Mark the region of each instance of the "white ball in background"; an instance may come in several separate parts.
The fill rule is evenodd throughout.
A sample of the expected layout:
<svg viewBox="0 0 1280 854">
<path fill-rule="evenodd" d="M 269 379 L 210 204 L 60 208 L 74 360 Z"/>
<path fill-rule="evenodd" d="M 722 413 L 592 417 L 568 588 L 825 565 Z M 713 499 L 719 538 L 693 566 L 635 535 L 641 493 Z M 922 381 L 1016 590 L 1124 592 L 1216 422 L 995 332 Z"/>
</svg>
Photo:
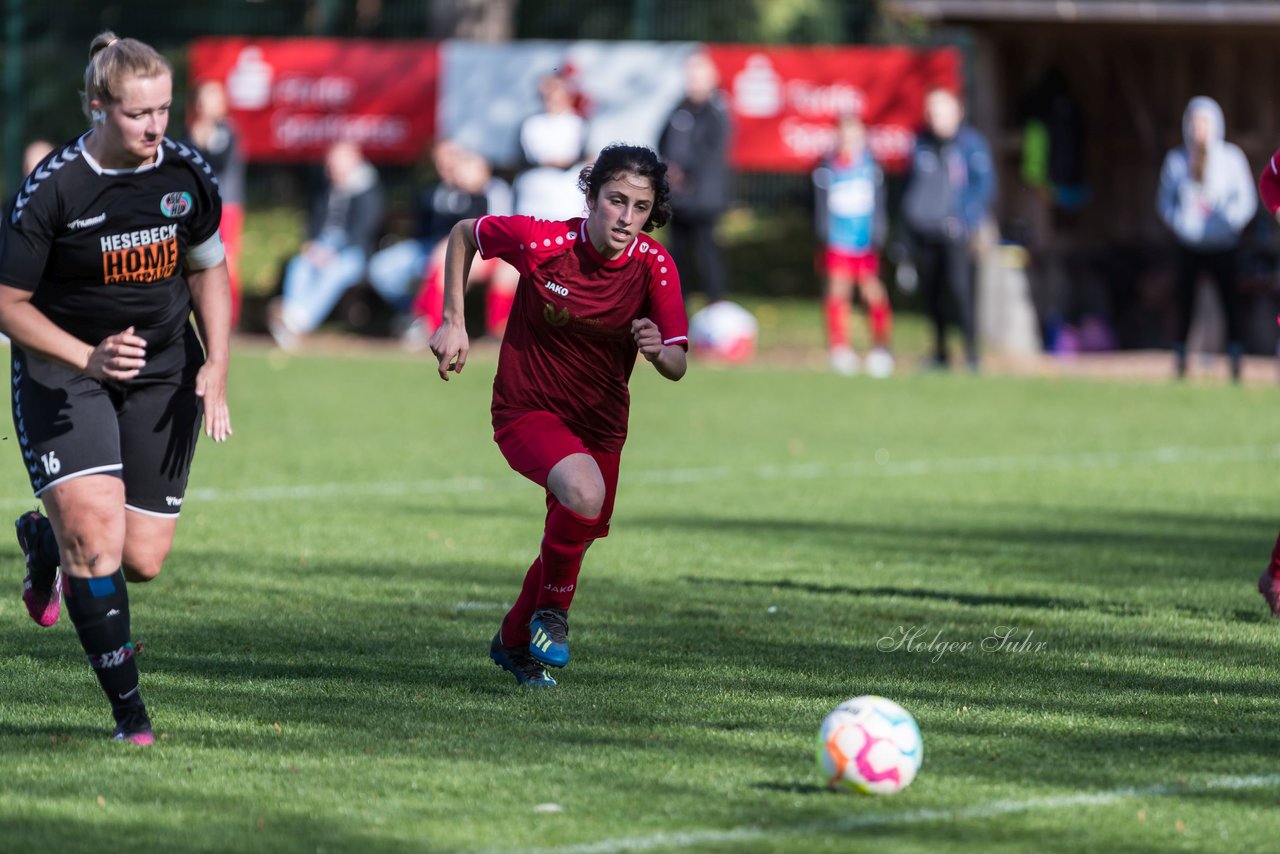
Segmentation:
<svg viewBox="0 0 1280 854">
<path fill-rule="evenodd" d="M 754 316 L 742 306 L 729 301 L 718 301 L 708 305 L 694 314 L 690 321 L 690 337 L 691 347 L 696 356 L 729 362 L 742 362 L 750 359 L 754 356 L 758 334 L 758 324 Z"/>
</svg>

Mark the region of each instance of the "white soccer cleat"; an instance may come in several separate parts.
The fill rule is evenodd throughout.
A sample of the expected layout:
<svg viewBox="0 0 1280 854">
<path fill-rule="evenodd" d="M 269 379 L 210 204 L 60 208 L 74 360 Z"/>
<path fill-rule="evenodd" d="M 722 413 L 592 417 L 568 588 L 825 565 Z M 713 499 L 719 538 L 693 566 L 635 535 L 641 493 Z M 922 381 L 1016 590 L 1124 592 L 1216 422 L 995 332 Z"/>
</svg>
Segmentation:
<svg viewBox="0 0 1280 854">
<path fill-rule="evenodd" d="M 852 376 L 857 374 L 859 367 L 859 360 L 855 352 L 848 347 L 835 347 L 830 350 L 829 359 L 830 365 L 833 371 L 844 376 Z"/>
<path fill-rule="evenodd" d="M 888 378 L 893 372 L 896 365 L 892 356 L 886 349 L 878 348 L 869 353 L 866 359 L 866 365 L 867 373 L 872 377 L 879 379 Z"/>
</svg>

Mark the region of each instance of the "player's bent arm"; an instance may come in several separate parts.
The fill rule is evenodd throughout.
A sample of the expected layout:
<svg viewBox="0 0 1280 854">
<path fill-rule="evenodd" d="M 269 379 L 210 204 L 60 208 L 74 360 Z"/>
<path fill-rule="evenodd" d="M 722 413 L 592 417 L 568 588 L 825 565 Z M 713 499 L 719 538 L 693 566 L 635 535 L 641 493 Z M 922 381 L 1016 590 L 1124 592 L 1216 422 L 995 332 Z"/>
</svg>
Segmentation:
<svg viewBox="0 0 1280 854">
<path fill-rule="evenodd" d="M 207 362 L 220 362 L 224 364 L 228 361 L 231 329 L 231 302 L 229 276 L 225 258 L 205 269 L 187 270 L 186 278 L 192 297 L 192 302 L 198 330 L 205 348 Z"/>
<path fill-rule="evenodd" d="M 186 278 L 191 295 L 197 326 L 206 351 L 206 359 L 196 376 L 196 392 L 203 400 L 205 433 L 216 442 L 223 442 L 233 434 L 227 399 L 227 382 L 231 326 L 231 305 L 229 277 L 224 252 L 214 256 L 195 257 L 195 263 L 213 262 L 211 266 L 200 269 L 191 269 L 193 258 L 189 256 Z"/>
<path fill-rule="evenodd" d="M 660 375 L 671 381 L 678 381 L 684 376 L 687 370 L 687 355 L 683 347 L 679 345 L 664 345 L 655 357 L 650 360 Z"/>
<path fill-rule="evenodd" d="M 474 259 L 479 250 L 475 237 L 476 219 L 472 218 L 457 222 L 450 233 L 447 244 L 444 271 L 444 295 L 443 322 L 447 325 L 464 326 L 463 309 L 466 285 Z"/>
<path fill-rule="evenodd" d="M 638 352 L 653 365 L 660 375 L 669 380 L 677 381 L 683 377 L 687 369 L 687 359 L 684 347 L 679 344 L 665 344 L 659 327 L 648 317 L 633 320 L 631 330 Z"/>
<path fill-rule="evenodd" d="M 86 372 L 95 348 L 58 327 L 41 311 L 30 303 L 34 292 L 0 284 L 0 330 L 25 351 L 81 372 Z"/>
<path fill-rule="evenodd" d="M 1272 217 L 1280 218 L 1280 170 L 1276 167 L 1280 159 L 1280 151 L 1276 151 L 1272 156 L 1259 178 L 1258 187 L 1261 199 L 1266 209 Z"/>
<path fill-rule="evenodd" d="M 441 378 L 447 381 L 449 372 L 461 373 L 469 351 L 469 341 L 465 330 L 464 303 L 466 285 L 474 259 L 479 250 L 474 233 L 476 218 L 459 221 L 452 229 L 447 240 L 444 267 L 444 301 L 441 327 L 432 333 L 429 345 L 432 352 L 438 359 L 438 372 Z"/>
</svg>

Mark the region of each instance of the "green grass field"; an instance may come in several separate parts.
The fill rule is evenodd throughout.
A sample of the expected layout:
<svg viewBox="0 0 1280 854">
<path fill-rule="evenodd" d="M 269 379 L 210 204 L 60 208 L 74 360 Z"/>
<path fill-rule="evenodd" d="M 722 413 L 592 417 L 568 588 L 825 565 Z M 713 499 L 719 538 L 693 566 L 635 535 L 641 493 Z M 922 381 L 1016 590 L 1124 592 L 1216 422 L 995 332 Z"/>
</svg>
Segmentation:
<svg viewBox="0 0 1280 854">
<path fill-rule="evenodd" d="M 573 613 L 573 662 L 552 691 L 524 691 L 486 659 L 487 644 L 537 545 L 543 515 L 540 491 L 506 469 L 487 428 L 492 359 L 478 356 L 459 379 L 441 384 L 428 359 L 392 353 L 289 357 L 243 347 L 233 367 L 234 440 L 200 447 L 176 547 L 160 580 L 132 591 L 135 638 L 143 642 L 143 687 L 161 740 L 149 750 L 109 742 L 109 716 L 65 617 L 50 631 L 34 627 L 19 601 L 20 553 L 8 534 L 0 542 L 11 592 L 0 599 L 0 849 L 8 851 L 636 851 L 1263 851 L 1280 836 L 1280 634 L 1253 588 L 1278 529 L 1274 388 L 902 375 L 883 383 L 769 365 L 727 370 L 694 365 L 685 381 L 670 385 L 641 365 L 633 382 L 633 419 L 612 535 L 590 550 Z M 862 693 L 886 694 L 914 712 L 925 738 L 925 766 L 905 794 L 879 799 L 827 793 L 813 762 L 815 731 L 837 702 Z M 10 516 L 31 505 L 10 426 L 3 426 L 0 504 Z M 945 655 L 877 648 L 906 628 L 975 648 Z M 1038 651 L 986 653 L 978 645 L 1005 625 L 1043 645 Z"/>
</svg>

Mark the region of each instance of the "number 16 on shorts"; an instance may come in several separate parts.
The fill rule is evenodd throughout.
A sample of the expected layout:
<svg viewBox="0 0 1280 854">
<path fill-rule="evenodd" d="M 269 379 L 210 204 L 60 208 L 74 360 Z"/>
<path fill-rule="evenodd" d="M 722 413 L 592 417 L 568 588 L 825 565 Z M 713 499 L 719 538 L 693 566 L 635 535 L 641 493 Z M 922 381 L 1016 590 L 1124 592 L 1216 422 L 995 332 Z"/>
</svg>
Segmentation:
<svg viewBox="0 0 1280 854">
<path fill-rule="evenodd" d="M 51 451 L 40 456 L 46 475 L 53 476 L 57 475 L 61 469 L 61 463 L 57 458 L 55 452 Z"/>
</svg>

